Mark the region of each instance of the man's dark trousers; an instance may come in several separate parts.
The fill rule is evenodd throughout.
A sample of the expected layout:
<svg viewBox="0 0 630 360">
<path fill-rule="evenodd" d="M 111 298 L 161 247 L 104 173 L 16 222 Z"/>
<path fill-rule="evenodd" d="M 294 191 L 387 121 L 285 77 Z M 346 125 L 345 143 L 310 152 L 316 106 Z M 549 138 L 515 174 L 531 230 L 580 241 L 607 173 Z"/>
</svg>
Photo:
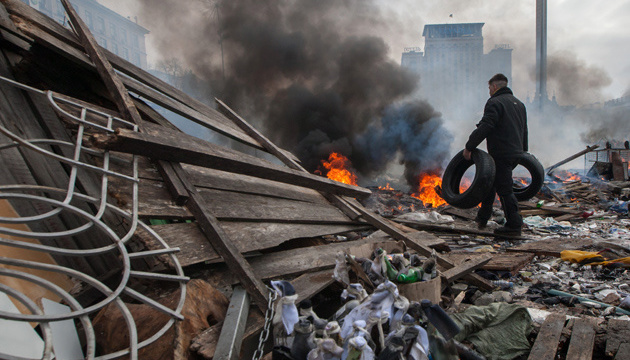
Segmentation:
<svg viewBox="0 0 630 360">
<path fill-rule="evenodd" d="M 496 170 L 493 189 L 489 193 L 483 200 L 481 207 L 478 212 L 477 217 L 477 221 L 488 221 L 492 215 L 492 211 L 495 198 L 495 193 L 499 196 L 505 216 L 506 222 L 505 226 L 509 228 L 521 228 L 523 223 L 522 217 L 519 213 L 519 209 L 518 202 L 513 192 L 513 184 L 512 171 L 518 164 L 518 158 L 494 158 Z"/>
</svg>

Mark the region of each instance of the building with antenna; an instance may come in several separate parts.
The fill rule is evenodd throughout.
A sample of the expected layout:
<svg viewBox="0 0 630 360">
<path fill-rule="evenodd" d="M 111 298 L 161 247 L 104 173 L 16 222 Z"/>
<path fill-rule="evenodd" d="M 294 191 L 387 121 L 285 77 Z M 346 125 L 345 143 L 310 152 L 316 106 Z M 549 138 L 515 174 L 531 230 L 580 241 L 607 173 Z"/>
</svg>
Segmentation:
<svg viewBox="0 0 630 360">
<path fill-rule="evenodd" d="M 71 4 L 87 25 L 100 45 L 124 59 L 143 69 L 148 69 L 145 37 L 150 32 L 137 23 L 137 18 L 131 19 L 125 17 L 102 5 L 95 0 L 72 0 Z M 65 26 L 68 24 L 64 8 L 59 0 L 21 0 Z"/>
<path fill-rule="evenodd" d="M 504 73 L 511 81 L 512 69 L 511 61 L 512 51 L 509 45 L 504 44 L 498 45 L 488 53 L 484 55 L 484 46 L 482 30 L 484 23 L 451 23 L 447 24 L 428 24 L 424 26 L 423 36 L 425 40 L 424 53 L 418 48 L 407 48 L 402 56 L 401 65 L 417 73 L 420 77 L 420 82 L 423 96 L 433 103 L 445 105 L 444 99 L 448 99 L 448 103 L 452 106 L 454 100 L 461 104 L 468 104 L 478 106 L 484 103 L 488 96 L 486 82 L 493 75 L 497 73 Z"/>
</svg>

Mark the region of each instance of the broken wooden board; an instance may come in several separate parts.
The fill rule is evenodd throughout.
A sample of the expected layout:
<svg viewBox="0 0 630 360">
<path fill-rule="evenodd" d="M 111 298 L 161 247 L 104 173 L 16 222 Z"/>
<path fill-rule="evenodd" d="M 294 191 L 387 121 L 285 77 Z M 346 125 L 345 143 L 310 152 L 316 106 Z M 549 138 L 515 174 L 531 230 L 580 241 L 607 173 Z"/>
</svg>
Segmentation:
<svg viewBox="0 0 630 360">
<path fill-rule="evenodd" d="M 262 279 L 271 279 L 281 277 L 285 277 L 296 276 L 304 273 L 334 268 L 335 264 L 335 256 L 338 252 L 342 252 L 352 254 L 360 252 L 369 253 L 377 246 L 382 243 L 362 239 L 362 240 L 331 244 L 280 251 L 259 256 L 248 258 L 249 262 L 257 275 Z M 218 268 L 213 270 L 212 276 L 207 277 L 214 279 L 210 283 L 223 284 L 222 286 L 238 284 L 240 280 L 236 275 L 229 271 L 225 272 Z"/>
<path fill-rule="evenodd" d="M 189 135 L 183 134 L 160 126 L 147 123 L 143 125 L 143 134 L 119 128 L 114 136 L 97 136 L 93 138 L 95 145 L 112 150 L 157 158 L 168 161 L 179 162 L 222 170 L 311 188 L 320 191 L 332 193 L 338 195 L 346 195 L 358 198 L 364 198 L 371 194 L 370 190 L 356 186 L 341 183 L 316 175 L 288 168 L 233 150 L 221 147 L 204 141 Z"/>
<path fill-rule="evenodd" d="M 567 354 L 566 359 L 585 360 L 591 360 L 593 356 L 593 350 L 595 342 L 595 329 L 597 325 L 597 319 L 589 317 L 589 318 L 576 319 L 573 325 L 569 347 Z"/>
<path fill-rule="evenodd" d="M 547 317 L 541 327 L 531 351 L 527 360 L 554 360 L 558 347 L 560 338 L 565 322 L 565 315 L 557 314 L 553 313 Z"/>
<path fill-rule="evenodd" d="M 356 223 L 344 215 L 337 207 L 333 206 L 322 197 L 323 202 L 315 203 L 278 197 L 274 197 L 252 193 L 242 193 L 197 187 L 200 194 L 217 218 L 221 220 L 298 222 L 303 223 Z M 138 216 L 143 219 L 193 219 L 192 215 L 186 207 L 179 206 L 168 191 L 165 183 L 160 181 L 141 179 L 138 188 Z M 117 201 L 118 206 L 128 211 L 132 210 L 131 184 L 117 179 L 112 178 L 110 192 Z"/>
<path fill-rule="evenodd" d="M 324 198 L 320 193 L 312 189 L 260 178 L 224 171 L 185 164 L 181 164 L 189 175 L 191 180 L 197 188 L 221 190 L 269 196 L 273 197 L 296 200 L 321 204 L 329 204 L 329 201 Z M 138 175 L 141 180 L 140 184 L 142 185 L 142 180 L 152 180 L 158 182 L 162 182 L 163 180 L 155 164 L 146 157 L 142 156 L 138 156 Z M 122 173 L 127 173 L 127 168 L 131 165 L 120 162 L 112 162 L 109 167 L 114 171 Z M 122 153 L 115 153 L 115 156 L 125 159 L 131 160 L 130 155 Z"/>
<path fill-rule="evenodd" d="M 337 234 L 365 229 L 367 225 L 337 224 L 300 224 L 259 222 L 255 223 L 247 222 L 235 222 L 223 221 L 221 226 L 240 251 L 244 253 L 256 251 L 274 247 L 292 239 L 315 237 L 324 235 Z M 177 256 L 182 266 L 186 266 L 203 262 L 215 262 L 221 259 L 204 237 L 196 223 L 176 223 L 178 224 L 157 225 L 151 227 L 166 241 L 170 247 L 177 247 L 181 249 Z"/>
<path fill-rule="evenodd" d="M 535 255 L 528 253 L 491 253 L 492 256 L 489 262 L 482 266 L 481 269 L 492 271 L 509 271 L 512 275 L 516 275 L 520 269 L 529 264 Z M 456 264 L 459 264 L 467 258 L 483 257 L 484 253 L 464 252 L 452 252 L 443 255 L 452 261 Z"/>
<path fill-rule="evenodd" d="M 560 239 L 556 239 L 542 240 L 525 243 L 514 247 L 507 248 L 507 251 L 516 252 L 525 252 L 532 253 L 539 256 L 550 256 L 559 257 L 562 250 L 579 250 L 593 244 L 593 240 L 589 239 L 575 238 L 562 238 Z"/>
<path fill-rule="evenodd" d="M 441 273 L 441 277 L 448 283 L 450 283 L 462 277 L 472 273 L 476 269 L 481 267 L 487 263 L 491 260 L 491 255 L 487 254 L 483 254 L 482 256 L 466 258 L 454 267 L 447 270 Z"/>
</svg>

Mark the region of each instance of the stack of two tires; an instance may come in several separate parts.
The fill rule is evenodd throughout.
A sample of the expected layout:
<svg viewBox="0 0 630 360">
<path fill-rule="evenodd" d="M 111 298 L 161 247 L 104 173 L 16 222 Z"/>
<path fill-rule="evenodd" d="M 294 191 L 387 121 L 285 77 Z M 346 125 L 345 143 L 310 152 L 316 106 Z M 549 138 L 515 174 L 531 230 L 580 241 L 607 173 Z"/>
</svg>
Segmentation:
<svg viewBox="0 0 630 360">
<path fill-rule="evenodd" d="M 456 154 L 448 165 L 444 173 L 442 181 L 442 196 L 446 202 L 452 206 L 465 209 L 477 206 L 493 189 L 493 184 L 496 171 L 494 161 L 488 153 L 476 148 L 472 153 L 471 160 L 466 160 L 463 155 L 463 150 Z M 540 162 L 531 153 L 524 153 L 520 158 L 518 164 L 524 167 L 531 174 L 531 181 L 526 187 L 514 187 L 513 190 L 518 201 L 524 201 L 528 200 L 537 194 L 540 190 L 544 181 L 544 170 Z M 460 193 L 460 185 L 462 178 L 468 169 L 474 165 L 475 167 L 475 175 L 470 186 L 462 193 Z"/>
</svg>

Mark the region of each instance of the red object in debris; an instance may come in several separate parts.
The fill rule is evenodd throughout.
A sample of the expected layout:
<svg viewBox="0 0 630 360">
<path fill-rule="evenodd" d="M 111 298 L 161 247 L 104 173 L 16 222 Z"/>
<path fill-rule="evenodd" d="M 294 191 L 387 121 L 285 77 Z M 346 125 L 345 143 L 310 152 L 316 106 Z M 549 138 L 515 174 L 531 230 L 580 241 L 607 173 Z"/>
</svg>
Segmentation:
<svg viewBox="0 0 630 360">
<path fill-rule="evenodd" d="M 592 209 L 590 212 L 584 211 L 581 215 L 581 217 L 586 219 L 587 218 L 593 215 L 594 213 L 594 212 Z"/>
</svg>

